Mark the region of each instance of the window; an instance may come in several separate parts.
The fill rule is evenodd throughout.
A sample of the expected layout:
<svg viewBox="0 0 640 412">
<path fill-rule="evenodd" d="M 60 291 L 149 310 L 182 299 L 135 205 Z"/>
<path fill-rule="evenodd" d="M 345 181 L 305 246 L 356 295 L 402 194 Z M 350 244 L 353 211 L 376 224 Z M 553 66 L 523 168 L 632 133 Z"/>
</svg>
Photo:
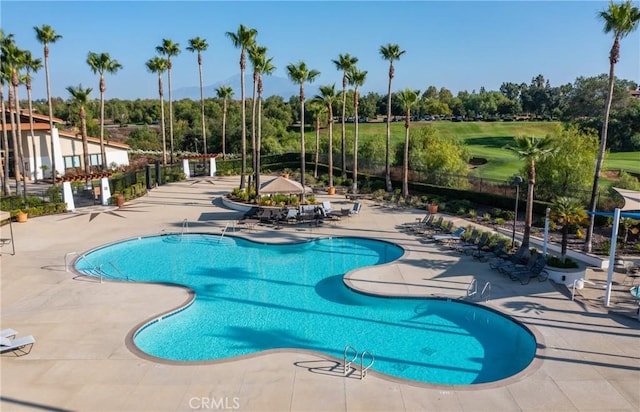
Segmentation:
<svg viewBox="0 0 640 412">
<path fill-rule="evenodd" d="M 99 154 L 93 154 L 89 156 L 89 162 L 90 166 L 102 166 L 102 161 L 101 157 L 103 157 Z"/>
<path fill-rule="evenodd" d="M 78 168 L 80 167 L 80 156 L 63 156 L 64 165 L 65 169 Z"/>
</svg>

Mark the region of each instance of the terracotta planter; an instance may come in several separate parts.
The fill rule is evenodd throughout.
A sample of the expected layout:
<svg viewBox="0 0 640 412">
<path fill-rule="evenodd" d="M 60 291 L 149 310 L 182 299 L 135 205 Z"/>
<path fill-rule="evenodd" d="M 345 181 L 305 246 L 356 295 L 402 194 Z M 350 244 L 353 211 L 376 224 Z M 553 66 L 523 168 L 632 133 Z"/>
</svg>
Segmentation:
<svg viewBox="0 0 640 412">
<path fill-rule="evenodd" d="M 432 214 L 436 214 L 438 211 L 438 205 L 436 204 L 429 204 L 428 209 L 429 213 Z"/>
<path fill-rule="evenodd" d="M 333 186 L 332 186 L 328 188 L 328 195 L 335 195 L 336 191 L 336 188 Z"/>
<path fill-rule="evenodd" d="M 16 214 L 16 221 L 20 223 L 28 222 L 27 221 L 28 217 L 28 214 L 24 212 L 20 212 Z"/>
<path fill-rule="evenodd" d="M 283 173 L 282 176 L 283 177 L 287 179 L 289 178 L 289 173 Z"/>
<path fill-rule="evenodd" d="M 119 208 L 123 207 L 124 203 L 124 199 L 123 195 L 119 194 L 116 195 L 116 199 L 117 207 Z"/>
</svg>

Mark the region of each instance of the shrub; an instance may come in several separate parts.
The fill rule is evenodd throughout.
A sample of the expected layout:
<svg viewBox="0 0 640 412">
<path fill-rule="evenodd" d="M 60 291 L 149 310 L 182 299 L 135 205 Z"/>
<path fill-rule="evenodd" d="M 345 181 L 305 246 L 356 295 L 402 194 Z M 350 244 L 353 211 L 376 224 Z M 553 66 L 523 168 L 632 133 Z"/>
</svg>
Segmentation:
<svg viewBox="0 0 640 412">
<path fill-rule="evenodd" d="M 561 258 L 554 256 L 548 256 L 546 262 L 548 266 L 558 268 L 577 268 L 580 266 L 575 261 L 570 258 L 566 258 L 563 262 Z"/>
<path fill-rule="evenodd" d="M 482 220 L 486 222 L 492 221 L 491 220 L 491 215 L 492 214 L 486 213 L 482 216 Z"/>
<path fill-rule="evenodd" d="M 469 209 L 468 213 L 468 217 L 474 219 L 477 217 L 477 211 L 473 209 Z"/>
<path fill-rule="evenodd" d="M 494 222 L 497 225 L 502 225 L 506 223 L 505 219 L 501 218 L 496 218 L 495 217 Z"/>
</svg>

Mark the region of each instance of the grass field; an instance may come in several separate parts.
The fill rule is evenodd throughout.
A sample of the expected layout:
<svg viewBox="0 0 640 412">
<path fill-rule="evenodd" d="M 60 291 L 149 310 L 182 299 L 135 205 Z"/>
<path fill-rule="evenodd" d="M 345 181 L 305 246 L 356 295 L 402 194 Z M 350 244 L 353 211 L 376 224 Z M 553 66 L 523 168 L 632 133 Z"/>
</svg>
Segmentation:
<svg viewBox="0 0 640 412">
<path fill-rule="evenodd" d="M 475 171 L 479 176 L 490 179 L 506 179 L 515 174 L 522 168 L 522 161 L 512 152 L 504 148 L 515 136 L 525 136 L 544 137 L 554 133 L 560 122 L 462 122 L 438 121 L 436 122 L 415 122 L 411 124 L 411 130 L 423 127 L 433 127 L 442 136 L 456 138 L 462 141 L 468 148 L 473 158 L 485 158 L 488 162 L 476 167 Z M 640 173 L 640 152 L 610 153 L 605 160 L 604 170 L 623 170 L 635 173 Z M 386 123 L 359 123 L 359 138 L 361 142 L 371 139 L 383 139 L 386 135 Z M 404 122 L 395 122 L 391 124 L 392 146 L 404 140 Z M 337 143 L 340 138 L 340 124 L 334 124 L 334 138 Z M 346 124 L 347 135 L 353 135 L 354 124 Z M 312 132 L 307 132 L 308 139 L 316 135 Z M 321 131 L 322 136 L 326 139 L 326 131 Z"/>
</svg>

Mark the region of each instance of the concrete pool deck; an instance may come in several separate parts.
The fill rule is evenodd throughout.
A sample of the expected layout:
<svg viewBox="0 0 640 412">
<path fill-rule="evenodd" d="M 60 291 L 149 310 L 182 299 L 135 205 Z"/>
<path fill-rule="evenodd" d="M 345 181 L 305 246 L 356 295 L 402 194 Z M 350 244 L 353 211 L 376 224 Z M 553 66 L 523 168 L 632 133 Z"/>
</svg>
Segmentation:
<svg viewBox="0 0 640 412">
<path fill-rule="evenodd" d="M 26 223 L 13 225 L 17 255 L 1 255 L 1 328 L 12 328 L 37 340 L 30 354 L 18 358 L 6 353 L 1 356 L 1 410 L 148 411 L 236 410 L 251 411 L 354 411 L 358 410 L 405 411 L 423 410 L 470 411 L 536 410 L 541 411 L 597 410 L 640 411 L 640 323 L 632 317 L 610 312 L 598 305 L 600 288 L 585 288 L 585 299 L 571 302 L 569 290 L 546 281 L 521 285 L 491 270 L 488 263 L 481 263 L 398 230 L 397 226 L 423 216 L 421 211 L 379 207 L 366 200 L 360 215 L 315 227 L 290 225 L 278 230 L 260 225 L 231 234 L 269 242 L 286 242 L 324 236 L 363 236 L 392 241 L 404 247 L 407 253 L 398 263 L 355 271 L 349 277 L 360 288 L 375 293 L 462 298 L 473 275 L 481 286 L 491 281 L 491 300 L 482 304 L 508 314 L 533 329 L 540 339 L 535 364 L 516 377 L 486 385 L 458 387 L 400 382 L 374 373 L 361 380 L 355 374 L 345 378 L 333 358 L 301 351 L 280 351 L 247 358 L 207 364 L 172 365 L 141 358 L 128 349 L 126 337 L 138 324 L 183 304 L 190 294 L 184 289 L 161 285 L 102 282 L 65 271 L 65 256 L 126 238 L 181 231 L 186 218 L 189 231 L 220 233 L 228 223 L 230 232 L 241 213 L 219 207 L 215 200 L 229 192 L 239 179 L 233 176 L 176 183 L 162 186 L 118 209 L 107 207 L 82 208 L 70 213 L 31 219 Z M 351 203 L 338 196 L 327 196 L 337 208 Z M 618 293 L 624 293 L 623 274 L 614 274 Z M 588 276 L 601 277 L 602 273 L 593 271 Z"/>
</svg>

